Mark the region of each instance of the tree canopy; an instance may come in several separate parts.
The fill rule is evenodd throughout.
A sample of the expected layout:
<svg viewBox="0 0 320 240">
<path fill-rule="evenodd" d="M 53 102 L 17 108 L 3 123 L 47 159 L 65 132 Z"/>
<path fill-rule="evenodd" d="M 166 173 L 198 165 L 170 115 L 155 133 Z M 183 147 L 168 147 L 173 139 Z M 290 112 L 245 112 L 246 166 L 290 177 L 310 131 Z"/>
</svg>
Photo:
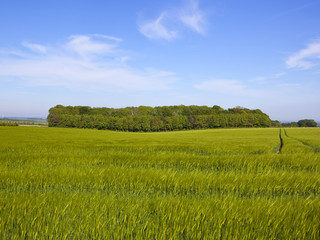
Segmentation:
<svg viewBox="0 0 320 240">
<path fill-rule="evenodd" d="M 272 124 L 269 117 L 259 109 L 253 110 L 240 107 L 231 108 L 225 110 L 216 105 L 212 107 L 204 106 L 186 106 L 182 105 L 176 106 L 164 106 L 152 107 L 146 106 L 119 108 L 93 108 L 86 106 L 67 106 L 57 105 L 49 110 L 49 114 L 47 118 L 49 127 L 64 127 L 87 128 L 107 129 L 111 130 L 130 131 L 166 131 L 179 130 L 198 129 L 236 127 L 268 127 Z"/>
<path fill-rule="evenodd" d="M 312 119 L 302 119 L 304 120 L 299 120 L 298 122 L 298 126 L 301 127 L 316 127 L 317 125 L 317 123 Z"/>
<path fill-rule="evenodd" d="M 317 123 L 312 119 L 302 119 L 304 120 L 300 120 L 297 122 L 290 122 L 280 123 L 280 122 L 276 120 L 272 120 L 271 123 L 271 127 L 317 127 Z"/>
</svg>

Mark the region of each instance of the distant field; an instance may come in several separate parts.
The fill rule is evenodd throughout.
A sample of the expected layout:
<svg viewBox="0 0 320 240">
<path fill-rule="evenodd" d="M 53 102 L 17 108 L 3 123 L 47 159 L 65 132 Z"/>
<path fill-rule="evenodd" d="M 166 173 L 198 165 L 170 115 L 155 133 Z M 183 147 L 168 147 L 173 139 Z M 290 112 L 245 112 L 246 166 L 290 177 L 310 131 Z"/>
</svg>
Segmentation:
<svg viewBox="0 0 320 240">
<path fill-rule="evenodd" d="M 46 119 L 34 118 L 0 118 L 0 123 L 4 122 L 17 123 L 21 125 L 36 125 L 47 126 L 48 124 Z"/>
<path fill-rule="evenodd" d="M 8 127 L 0 127 L 0 239 L 7 239 L 206 239 L 320 239 L 320 128 L 290 128 L 282 133 L 284 144 L 281 154 L 276 154 L 279 147 L 279 129 L 228 129 L 151 133 L 132 133 L 77 129 Z"/>
</svg>

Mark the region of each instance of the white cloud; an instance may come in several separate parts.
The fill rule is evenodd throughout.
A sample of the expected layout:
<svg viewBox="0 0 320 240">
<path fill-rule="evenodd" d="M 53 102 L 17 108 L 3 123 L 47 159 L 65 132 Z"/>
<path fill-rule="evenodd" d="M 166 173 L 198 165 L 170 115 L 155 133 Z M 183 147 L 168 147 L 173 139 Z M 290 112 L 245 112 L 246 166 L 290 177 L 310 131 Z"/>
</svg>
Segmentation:
<svg viewBox="0 0 320 240">
<path fill-rule="evenodd" d="M 203 34 L 205 33 L 204 28 L 206 22 L 204 13 L 200 10 L 198 6 L 198 2 L 194 0 L 190 0 L 189 2 L 190 4 L 185 7 L 185 8 L 181 10 L 180 16 L 180 20 L 188 27 L 197 32 Z"/>
<path fill-rule="evenodd" d="M 201 34 L 205 34 L 205 23 L 206 25 L 205 15 L 199 8 L 197 0 L 186 0 L 185 2 L 186 4 L 179 8 L 175 9 L 169 9 L 163 12 L 154 20 L 147 20 L 143 21 L 138 24 L 138 28 L 141 33 L 148 38 L 153 39 L 161 39 L 170 40 L 178 37 L 182 31 L 186 28 L 190 29 L 196 32 Z"/>
<path fill-rule="evenodd" d="M 83 35 L 75 35 L 70 37 L 69 36 L 69 41 L 66 46 L 66 49 L 68 49 L 74 52 L 83 57 L 102 55 L 104 55 L 108 54 L 113 51 L 115 47 L 116 49 L 116 43 L 113 42 L 114 40 L 112 39 L 112 43 L 105 41 L 111 39 L 102 35 L 97 35 L 94 37 Z"/>
<path fill-rule="evenodd" d="M 102 38 L 115 41 L 117 42 L 121 42 L 124 41 L 120 38 L 114 37 L 115 36 L 110 36 L 102 34 L 93 34 L 90 36 Z"/>
<path fill-rule="evenodd" d="M 118 44 L 121 40 L 113 37 L 100 35 L 78 35 L 70 37 L 66 43 L 60 46 L 50 47 L 42 46 L 47 51 L 41 51 L 42 48 L 37 48 L 38 44 L 26 45 L 35 52 L 31 53 L 26 52 L 18 56 L 14 55 L 0 55 L 0 77 L 4 80 L 13 79 L 26 82 L 26 83 L 39 86 L 60 86 L 72 89 L 85 90 L 118 91 L 132 91 L 161 90 L 169 88 L 171 83 L 176 80 L 173 73 L 152 69 L 138 69 L 132 68 L 124 62 L 129 56 L 124 56 L 121 49 L 119 49 Z"/>
<path fill-rule="evenodd" d="M 164 12 L 155 20 L 149 21 L 143 22 L 145 23 L 140 24 L 139 29 L 140 32 L 147 37 L 153 39 L 162 39 L 169 40 L 174 38 L 177 37 L 177 32 L 169 29 L 169 28 L 164 25 L 164 22 L 167 17 L 165 12 Z"/>
<path fill-rule="evenodd" d="M 26 42 L 23 42 L 22 45 L 32 51 L 40 53 L 44 53 L 43 54 L 47 52 L 47 48 L 45 46 L 38 44 L 34 44 Z"/>
<path fill-rule="evenodd" d="M 286 63 L 288 68 L 293 68 L 302 69 L 304 70 L 309 69 L 319 64 L 320 54 L 320 40 L 317 41 L 310 44 L 305 48 L 296 53 L 295 53 L 287 59 Z"/>
</svg>

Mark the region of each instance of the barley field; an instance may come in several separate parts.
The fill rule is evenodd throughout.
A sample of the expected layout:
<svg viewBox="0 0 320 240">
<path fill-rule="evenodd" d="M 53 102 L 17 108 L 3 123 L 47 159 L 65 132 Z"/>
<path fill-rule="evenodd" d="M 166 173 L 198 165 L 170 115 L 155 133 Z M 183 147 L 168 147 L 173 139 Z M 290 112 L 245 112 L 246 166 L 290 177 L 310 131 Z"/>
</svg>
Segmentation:
<svg viewBox="0 0 320 240">
<path fill-rule="evenodd" d="M 0 239 L 320 239 L 320 128 L 289 128 L 282 132 L 284 145 L 280 154 L 276 154 L 280 144 L 279 129 L 226 129 L 172 132 L 150 133 L 133 133 L 78 129 L 20 127 L 0 127 Z"/>
</svg>

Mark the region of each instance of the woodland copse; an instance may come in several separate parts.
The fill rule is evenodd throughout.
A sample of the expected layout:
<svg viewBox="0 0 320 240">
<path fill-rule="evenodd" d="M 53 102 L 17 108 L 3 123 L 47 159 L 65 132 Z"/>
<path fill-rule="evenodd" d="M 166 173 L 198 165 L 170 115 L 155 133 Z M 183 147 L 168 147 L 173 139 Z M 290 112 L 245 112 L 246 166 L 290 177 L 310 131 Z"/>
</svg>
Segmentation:
<svg viewBox="0 0 320 240">
<path fill-rule="evenodd" d="M 185 105 L 173 106 L 151 107 L 146 106 L 119 108 L 93 108 L 86 106 L 67 106 L 57 105 L 49 110 L 49 114 L 47 118 L 49 127 L 91 128 L 122 131 L 141 132 L 149 132 L 183 130 L 198 129 L 225 128 L 229 128 L 240 127 L 244 128 L 255 127 L 271 127 L 271 121 L 270 117 L 258 109 L 252 110 L 240 107 L 230 108 L 226 110 L 216 105 L 212 107 L 202 106 L 183 106 Z"/>
</svg>

